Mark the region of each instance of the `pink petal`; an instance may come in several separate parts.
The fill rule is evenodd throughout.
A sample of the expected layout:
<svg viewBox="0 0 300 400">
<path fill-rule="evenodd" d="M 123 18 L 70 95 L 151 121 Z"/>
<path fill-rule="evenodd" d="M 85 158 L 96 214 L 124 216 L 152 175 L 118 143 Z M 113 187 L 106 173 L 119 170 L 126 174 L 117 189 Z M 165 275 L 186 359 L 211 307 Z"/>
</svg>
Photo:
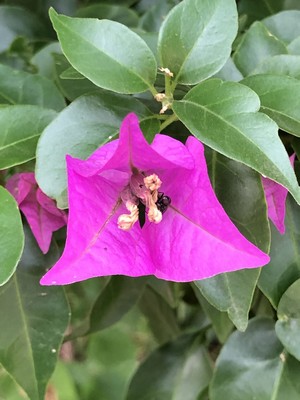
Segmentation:
<svg viewBox="0 0 300 400">
<path fill-rule="evenodd" d="M 16 199 L 19 205 L 20 210 L 23 212 L 42 252 L 47 253 L 49 249 L 53 232 L 57 230 L 66 224 L 66 212 L 57 209 L 53 200 L 49 198 L 39 189 L 35 180 L 34 173 L 21 173 L 13 176 L 9 179 L 6 186 Z"/>
<path fill-rule="evenodd" d="M 121 231 L 117 226 L 117 218 L 122 213 L 127 212 L 124 206 L 119 205 L 119 195 L 121 191 L 128 182 L 128 174 L 121 171 L 114 170 L 108 180 L 104 170 L 104 176 L 97 175 L 90 177 L 83 177 L 77 172 L 78 160 L 67 157 L 68 182 L 69 194 L 69 216 L 67 240 L 65 250 L 61 258 L 55 265 L 41 280 L 41 284 L 47 285 L 58 284 L 66 284 L 98 276 L 121 274 L 131 276 L 138 276 L 151 274 L 154 270 L 148 248 L 138 223 L 128 232 Z"/>
<path fill-rule="evenodd" d="M 281 234 L 285 234 L 285 223 L 284 225 L 286 206 L 285 207 L 288 191 L 286 188 L 274 181 L 268 178 L 262 177 L 262 182 L 265 193 L 268 211 L 268 217 L 274 224 L 277 229 Z M 290 157 L 290 161 L 293 167 L 295 158 L 295 153 Z"/>
<path fill-rule="evenodd" d="M 34 177 L 34 173 L 28 172 L 30 173 L 19 173 L 15 174 L 7 181 L 6 186 L 7 190 L 13 195 L 19 206 L 29 193 L 33 186 L 37 184 Z"/>
<path fill-rule="evenodd" d="M 33 192 L 31 192 L 22 203 L 20 207 L 21 210 L 25 216 L 27 221 L 36 240 L 42 252 L 45 254 L 48 252 L 50 246 L 52 235 L 52 231 L 49 225 L 48 226 L 49 221 L 47 218 L 47 213 L 38 203 L 36 199 L 36 194 Z"/>
<path fill-rule="evenodd" d="M 98 276 L 121 274 L 131 276 L 137 276 L 153 274 L 155 267 L 149 253 L 149 244 L 144 240 L 145 233 L 137 224 L 128 232 L 121 231 L 117 226 L 117 219 L 120 214 L 127 212 L 124 207 L 117 207 L 120 193 L 129 181 L 131 173 L 131 164 L 143 170 L 161 170 L 166 168 L 172 171 L 180 164 L 184 168 L 194 168 L 193 158 L 182 143 L 167 137 L 157 138 L 152 149 L 144 138 L 139 126 L 137 117 L 133 114 L 129 114 L 124 120 L 120 132 L 120 139 L 102 146 L 85 161 L 67 157 L 69 201 L 69 217 L 67 238 L 65 250 L 60 260 L 42 279 L 41 284 L 66 284 Z M 170 151 L 167 159 L 162 154 L 167 142 Z M 164 144 L 156 146 L 159 141 Z M 160 152 L 156 151 L 159 146 Z"/>
<path fill-rule="evenodd" d="M 207 278 L 222 273 L 245 268 L 254 268 L 269 263 L 269 257 L 250 242 L 241 234 L 231 221 L 215 196 L 208 177 L 203 146 L 197 139 L 190 137 L 186 144 L 195 161 L 195 169 L 191 172 L 182 171 L 178 170 L 173 178 L 174 186 L 169 186 L 166 192 L 172 199 L 171 205 L 165 214 L 162 222 L 157 225 L 152 224 L 148 229 L 149 241 L 151 245 L 151 253 L 155 255 L 156 270 L 155 275 L 159 278 L 175 281 L 192 281 Z"/>
<path fill-rule="evenodd" d="M 189 281 L 243 268 L 257 267 L 266 264 L 270 258 L 245 239 L 231 222 L 215 197 L 208 178 L 202 145 L 196 138 L 190 138 L 187 143 L 187 147 L 178 141 L 163 135 L 157 135 L 152 145 L 148 145 L 140 131 L 137 118 L 133 113 L 124 119 L 120 132 L 120 139 L 104 146 L 98 150 L 86 161 L 79 160 L 67 157 L 69 201 L 69 217 L 66 247 L 61 258 L 55 265 L 41 280 L 41 285 L 66 284 L 98 276 L 121 274 L 131 276 L 154 275 L 165 279 L 179 281 Z M 120 200 L 120 193 L 129 182 L 132 165 L 144 172 L 156 173 L 163 181 L 161 189 L 172 198 L 172 205 L 163 216 L 163 221 L 157 225 L 147 222 L 141 230 L 137 222 L 131 230 L 126 232 L 117 228 L 117 217 L 126 211 Z"/>
<path fill-rule="evenodd" d="M 46 195 L 38 188 L 36 193 L 36 197 L 37 201 L 43 209 L 49 213 L 49 214 L 53 216 L 52 221 L 53 219 L 53 231 L 59 229 L 67 223 L 67 216 L 66 212 L 57 208 L 54 200 L 50 198 Z M 58 227 L 55 229 L 56 225 Z M 56 219 L 53 217 L 57 217 Z"/>
</svg>

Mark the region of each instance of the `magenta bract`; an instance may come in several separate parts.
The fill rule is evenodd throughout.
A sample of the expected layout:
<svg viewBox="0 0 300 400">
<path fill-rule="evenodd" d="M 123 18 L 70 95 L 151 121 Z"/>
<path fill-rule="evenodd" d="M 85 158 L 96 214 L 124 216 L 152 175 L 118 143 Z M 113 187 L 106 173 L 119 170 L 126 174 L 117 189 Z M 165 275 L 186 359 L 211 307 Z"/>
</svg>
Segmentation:
<svg viewBox="0 0 300 400">
<path fill-rule="evenodd" d="M 158 134 L 151 145 L 146 142 L 140 129 L 137 117 L 130 113 L 123 121 L 120 131 L 120 138 L 103 146 L 96 151 L 85 161 L 67 156 L 69 207 L 69 216 L 66 245 L 63 255 L 50 271 L 42 278 L 41 283 L 45 285 L 61 285 L 79 281 L 94 277 L 119 274 L 134 277 L 146 275 L 153 275 L 162 279 L 181 282 L 197 280 L 210 277 L 220 273 L 262 266 L 269 262 L 269 257 L 242 236 L 226 214 L 215 196 L 208 177 L 203 145 L 195 137 L 189 137 L 185 145 L 178 141 L 167 136 Z M 129 214 L 129 208 L 124 205 L 125 190 L 135 190 L 135 195 L 139 189 L 135 178 L 147 177 L 154 173 L 162 182 L 159 191 L 171 198 L 171 203 L 162 216 L 161 222 L 153 223 L 147 219 L 143 227 L 137 222 L 128 230 L 123 230 L 118 227 L 121 215 Z"/>
<path fill-rule="evenodd" d="M 286 188 L 274 181 L 268 178 L 262 177 L 262 181 L 266 199 L 268 211 L 268 216 L 275 226 L 281 235 L 285 233 L 285 224 L 286 200 L 288 192 Z M 295 153 L 290 157 L 290 161 L 293 167 L 295 158 Z"/>
<path fill-rule="evenodd" d="M 29 172 L 30 173 L 19 173 L 12 176 L 7 182 L 6 187 L 16 200 L 20 209 L 24 214 L 42 252 L 46 254 L 49 249 L 53 232 L 67 224 L 67 213 L 56 208 L 55 202 L 44 194 L 39 188 L 37 184 L 33 173 Z"/>
</svg>

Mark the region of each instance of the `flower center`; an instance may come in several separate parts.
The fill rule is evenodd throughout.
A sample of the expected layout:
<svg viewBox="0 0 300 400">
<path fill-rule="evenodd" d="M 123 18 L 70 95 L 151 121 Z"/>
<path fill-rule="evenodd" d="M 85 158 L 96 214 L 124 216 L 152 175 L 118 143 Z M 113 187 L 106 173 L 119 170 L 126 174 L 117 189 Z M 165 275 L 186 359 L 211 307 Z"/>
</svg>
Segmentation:
<svg viewBox="0 0 300 400">
<path fill-rule="evenodd" d="M 139 220 L 139 213 L 142 211 L 138 208 L 140 204 L 144 205 L 143 209 L 146 209 L 148 220 L 154 223 L 159 223 L 162 219 L 162 215 L 166 210 L 171 201 L 169 197 L 158 191 L 162 183 L 160 179 L 155 173 L 148 176 L 135 169 L 129 183 L 123 190 L 121 193 L 121 198 L 127 209 L 131 213 L 120 215 L 118 219 L 118 227 L 123 230 L 130 230 L 135 223 Z"/>
</svg>

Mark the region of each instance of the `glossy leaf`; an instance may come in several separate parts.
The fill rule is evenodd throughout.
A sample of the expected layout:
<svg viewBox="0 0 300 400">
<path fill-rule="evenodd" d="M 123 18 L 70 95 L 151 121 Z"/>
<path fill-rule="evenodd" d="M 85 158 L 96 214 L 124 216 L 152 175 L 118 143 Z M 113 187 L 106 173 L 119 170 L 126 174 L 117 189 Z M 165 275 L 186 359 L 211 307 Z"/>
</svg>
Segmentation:
<svg viewBox="0 0 300 400">
<path fill-rule="evenodd" d="M 58 116 L 45 130 L 39 142 L 37 150 L 36 178 L 43 192 L 58 201 L 59 207 L 63 208 L 67 207 L 66 192 L 67 183 L 66 176 L 65 156 L 69 154 L 75 157 L 81 158 L 85 158 L 101 145 L 117 137 L 121 122 L 128 112 L 133 111 L 139 115 L 141 119 L 151 116 L 150 111 L 141 103 L 132 97 L 124 96 L 102 91 L 100 95 L 96 95 L 84 96 L 76 100 L 58 115 Z"/>
<path fill-rule="evenodd" d="M 288 44 L 288 46 L 287 46 L 289 54 L 296 55 L 300 55 L 300 36 L 298 37 Z"/>
<path fill-rule="evenodd" d="M 255 22 L 244 35 L 237 48 L 233 56 L 233 60 L 237 67 L 245 77 L 250 74 L 265 60 L 275 55 L 288 53 L 286 46 L 274 36 L 272 36 L 266 27 L 260 22 Z"/>
<path fill-rule="evenodd" d="M 239 81 L 244 78 L 243 77 L 242 73 L 240 72 L 234 63 L 231 57 L 226 61 L 226 62 L 222 68 L 218 73 L 214 75 L 215 78 L 219 78 L 226 81 Z"/>
<path fill-rule="evenodd" d="M 259 277 L 260 269 L 254 270 L 242 270 L 235 272 L 222 274 L 215 277 L 200 281 L 195 281 L 195 284 L 209 303 L 220 311 L 227 312 L 230 319 L 241 332 L 246 330 L 248 322 L 248 316 L 254 292 Z"/>
<path fill-rule="evenodd" d="M 91 19 L 71 18 L 57 14 L 52 8 L 50 11 L 50 17 L 56 31 L 64 53 L 74 68 L 100 87 L 120 93 L 137 93 L 146 91 L 153 85 L 156 75 L 156 62 L 153 54 L 142 39 L 128 28 L 114 21 Z"/>
<path fill-rule="evenodd" d="M 85 79 L 86 78 L 75 69 L 72 67 L 70 67 L 68 68 L 60 74 L 60 78 L 63 79 L 81 80 Z"/>
<path fill-rule="evenodd" d="M 138 16 L 136 12 L 131 9 L 124 6 L 118 5 L 112 5 L 101 3 L 103 4 L 92 4 L 88 6 L 79 9 L 76 14 L 77 17 L 86 18 L 91 18 L 106 19 L 116 21 L 125 25 L 131 27 L 137 26 L 138 22 Z"/>
<path fill-rule="evenodd" d="M 299 208 L 289 196 L 286 205 L 286 214 L 285 221 L 286 231 L 284 235 L 282 235 L 271 225 L 272 239 L 270 253 L 271 262 L 262 269 L 258 285 L 264 294 L 270 301 L 275 309 L 276 308 L 283 294 L 293 282 L 300 278 L 300 260 L 298 248 L 298 244 L 300 239 L 300 213 Z"/>
<path fill-rule="evenodd" d="M 36 68 L 39 74 L 40 75 L 44 76 L 49 79 L 54 80 L 54 59 L 53 55 L 56 54 L 60 54 L 61 50 L 59 42 L 54 42 L 47 45 L 35 53 L 33 57 L 31 58 L 31 62 Z"/>
<path fill-rule="evenodd" d="M 261 111 L 268 115 L 278 124 L 280 128 L 288 132 L 297 136 L 300 136 L 300 82 L 296 79 L 288 76 L 268 75 L 263 74 L 263 75 L 252 76 L 243 80 L 242 83 L 248 86 L 252 89 L 259 95 L 261 102 Z"/>
<path fill-rule="evenodd" d="M 49 258 L 44 258 L 37 248 L 33 238 L 29 236 L 26 240 L 23 258 L 16 273 L 7 284 L 0 288 L 0 317 L 1 321 L 0 342 L 0 362 L 7 371 L 25 391 L 31 400 L 43 400 L 47 382 L 53 372 L 57 359 L 58 352 L 64 332 L 68 323 L 68 308 L 62 288 L 53 287 L 44 288 L 39 285 L 39 279 L 44 270 L 44 265 L 49 265 Z"/>
<path fill-rule="evenodd" d="M 208 166 L 210 178 L 215 192 L 226 212 L 244 236 L 254 243 L 265 252 L 269 251 L 271 239 L 264 193 L 260 175 L 247 166 L 230 159 L 210 149 L 206 149 L 205 154 Z"/>
<path fill-rule="evenodd" d="M 210 400 L 221 400 L 225 399 L 236 400 L 249 400 L 255 399 L 264 400 L 280 400 L 284 399 L 295 400 L 299 399 L 300 389 L 299 379 L 300 367 L 300 363 L 290 356 L 284 354 L 282 346 L 275 334 L 273 320 L 266 318 L 255 318 L 250 322 L 246 333 L 234 332 L 224 346 L 217 360 L 216 367 L 210 390 Z"/>
<path fill-rule="evenodd" d="M 262 21 L 263 23 L 273 35 L 287 44 L 291 42 L 295 39 L 300 36 L 300 10 L 286 10 L 288 11 L 283 11 L 271 16 L 267 18 Z"/>
<path fill-rule="evenodd" d="M 214 331 L 219 341 L 222 343 L 226 342 L 229 335 L 233 329 L 233 324 L 229 318 L 227 313 L 220 311 L 209 303 L 206 299 L 200 292 L 196 285 L 194 288 L 195 294 L 199 302 L 205 313 L 211 321 Z"/>
<path fill-rule="evenodd" d="M 107 328 L 120 320 L 136 303 L 143 292 L 146 281 L 146 278 L 131 278 L 123 276 L 116 276 L 111 278 L 110 282 L 105 287 L 98 298 L 93 307 L 90 318 L 90 327 L 88 333 L 92 333 Z"/>
<path fill-rule="evenodd" d="M 135 374 L 130 384 L 127 395 L 126 400 L 146 400 L 150 399 L 165 400 L 195 400 L 201 392 L 205 390 L 210 380 L 212 371 L 211 361 L 207 352 L 203 345 L 199 344 L 199 340 L 192 336 L 184 336 L 173 342 L 168 343 L 154 351 L 144 363 L 140 367 Z"/>
<path fill-rule="evenodd" d="M 195 136 L 207 145 L 230 158 L 234 159 L 243 163 L 286 187 L 300 204 L 300 190 L 293 170 L 290 164 L 288 155 L 277 134 L 277 126 L 272 120 L 262 113 L 257 113 L 260 105 L 259 98 L 252 90 L 248 90 L 246 86 L 233 82 L 223 82 L 217 79 L 212 79 L 195 86 L 182 100 L 173 102 L 173 110 L 177 116 Z"/>
<path fill-rule="evenodd" d="M 300 336 L 299 338 L 300 323 L 300 278 L 291 285 L 283 295 L 279 303 L 277 312 L 278 320 L 276 323 L 275 328 L 277 336 L 286 349 L 296 358 L 300 361 Z"/>
<path fill-rule="evenodd" d="M 63 54 L 57 54 L 52 54 L 54 67 L 53 70 L 53 78 L 63 94 L 70 102 L 83 95 L 91 93 L 96 94 L 101 89 L 73 68 L 67 60 Z M 75 80 L 73 75 L 72 79 L 67 79 L 62 75 L 71 68 L 78 73 Z M 78 79 L 79 76 L 85 79 Z"/>
<path fill-rule="evenodd" d="M 281 55 L 276 55 L 267 59 L 256 68 L 250 75 L 263 74 L 281 75 L 293 77 L 300 80 L 300 55 L 283 54 Z"/>
<path fill-rule="evenodd" d="M 147 283 L 150 287 L 166 301 L 171 308 L 176 308 L 176 306 L 178 306 L 179 299 L 178 298 L 180 294 L 179 293 L 178 287 L 176 286 L 171 282 L 159 279 L 153 276 L 149 276 Z"/>
<path fill-rule="evenodd" d="M 175 75 L 175 82 L 186 84 L 195 84 L 213 75 L 224 65 L 230 54 L 231 50 L 231 45 L 237 32 L 237 14 L 235 1 L 231 0 L 184 0 L 180 4 L 173 8 L 166 18 L 160 30 L 158 47 L 161 66 L 169 68 Z"/>
<path fill-rule="evenodd" d="M 22 71 L 18 71 L 4 65 L 0 65 L 0 103 L 17 104 L 24 104 L 35 105 L 58 111 L 62 110 L 65 106 L 65 100 L 53 82 L 39 75 L 30 74 Z"/>
<path fill-rule="evenodd" d="M 211 150 L 206 152 L 206 156 L 210 173 L 210 177 L 216 194 L 221 202 L 226 212 L 244 235 L 264 251 L 268 252 L 270 240 L 269 227 L 267 216 L 263 189 L 259 175 L 248 167 L 227 158 Z M 206 299 L 215 307 L 220 311 L 227 312 L 229 317 L 239 330 L 245 330 L 248 322 L 248 315 L 257 281 L 260 273 L 260 269 L 253 270 L 243 270 L 232 273 L 227 273 L 208 279 L 194 282 Z"/>
<path fill-rule="evenodd" d="M 142 38 L 151 50 L 153 53 L 157 62 L 158 63 L 159 63 L 157 49 L 158 37 L 158 33 L 156 32 L 145 32 L 144 30 L 137 28 L 132 28 L 132 30 Z"/>
<path fill-rule="evenodd" d="M 17 205 L 14 199 L 7 190 L 0 186 L 0 251 L 1 255 L 0 278 L 0 285 L 6 283 L 14 272 L 22 254 L 24 243 L 24 237 L 22 223 L 20 213 Z"/>
<path fill-rule="evenodd" d="M 46 126 L 53 120 L 56 115 L 55 110 L 44 109 L 38 106 L 22 105 L 17 105 L 0 108 L 0 123 L 1 127 L 0 138 L 0 169 L 4 169 L 16 165 L 21 164 L 27 161 L 35 158 L 36 145 L 40 135 Z"/>
</svg>

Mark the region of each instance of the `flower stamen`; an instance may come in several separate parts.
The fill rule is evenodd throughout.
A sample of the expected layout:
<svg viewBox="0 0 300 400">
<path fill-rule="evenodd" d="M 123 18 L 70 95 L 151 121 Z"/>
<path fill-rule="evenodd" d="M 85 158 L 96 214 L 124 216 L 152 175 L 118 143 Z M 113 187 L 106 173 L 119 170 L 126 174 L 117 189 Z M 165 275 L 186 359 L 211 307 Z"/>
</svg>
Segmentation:
<svg viewBox="0 0 300 400">
<path fill-rule="evenodd" d="M 154 191 L 159 189 L 162 183 L 160 179 L 156 174 L 153 174 L 144 178 L 144 183 L 147 189 L 151 190 L 149 191 Z"/>
<path fill-rule="evenodd" d="M 130 214 L 123 214 L 118 217 L 118 227 L 123 230 L 130 230 L 135 223 L 138 219 L 139 215 L 139 210 L 137 205 L 132 203 L 131 201 L 127 201 L 125 204 L 126 208 L 130 211 Z"/>
<path fill-rule="evenodd" d="M 148 220 L 153 223 L 159 223 L 162 219 L 162 213 L 157 204 L 158 198 L 158 190 L 161 186 L 162 182 L 156 174 L 152 174 L 147 176 L 143 173 L 135 169 L 130 180 L 129 185 L 125 187 L 121 194 L 121 198 L 130 214 L 123 214 L 118 217 L 118 227 L 123 230 L 130 230 L 135 223 L 139 218 L 139 213 L 144 211 L 140 211 L 139 207 L 139 203 L 143 203 L 147 211 Z"/>
</svg>

